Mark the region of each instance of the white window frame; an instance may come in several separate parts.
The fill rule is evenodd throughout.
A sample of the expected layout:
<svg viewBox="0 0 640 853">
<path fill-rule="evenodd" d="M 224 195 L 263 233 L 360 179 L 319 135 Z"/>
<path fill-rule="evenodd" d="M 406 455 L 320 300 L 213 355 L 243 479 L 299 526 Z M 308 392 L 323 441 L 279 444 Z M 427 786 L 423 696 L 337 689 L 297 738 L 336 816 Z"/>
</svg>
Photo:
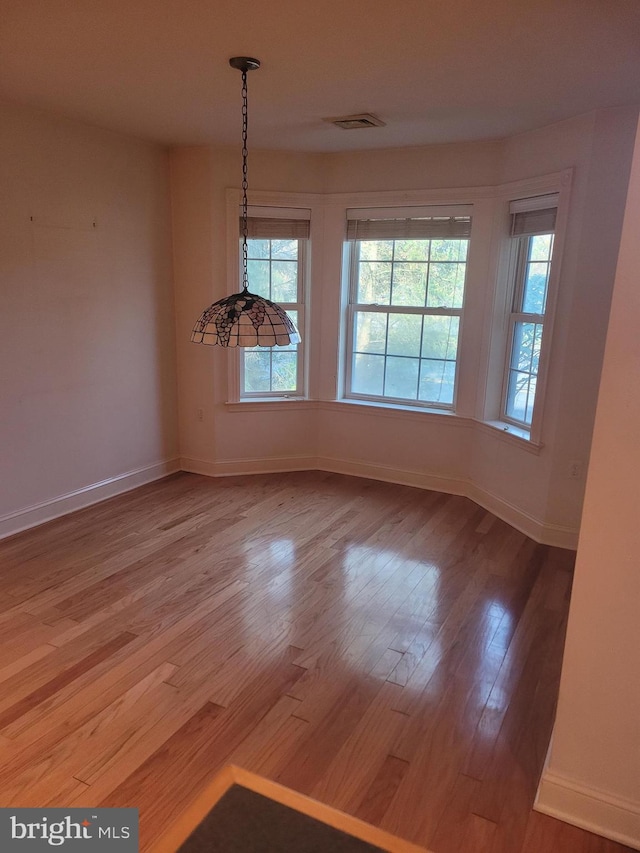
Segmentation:
<svg viewBox="0 0 640 853">
<path fill-rule="evenodd" d="M 345 290 L 347 294 L 346 299 L 342 357 L 343 361 L 343 387 L 342 398 L 346 401 L 368 403 L 393 408 L 427 410 L 451 413 L 456 411 L 459 378 L 464 309 L 468 279 L 469 254 L 472 250 L 470 237 L 465 269 L 462 306 L 458 308 L 380 305 L 357 303 L 358 240 L 347 240 L 346 245 L 347 254 L 345 268 L 347 279 Z M 396 314 L 414 314 L 420 316 L 450 316 L 459 318 L 458 334 L 452 403 L 443 403 L 358 393 L 351 390 L 354 348 L 355 313 L 364 311 L 369 313 Z M 473 206 L 468 204 L 440 205 L 415 206 L 410 205 L 391 208 L 348 208 L 347 219 L 377 219 L 436 217 L 469 217 L 473 224 Z"/>
<path fill-rule="evenodd" d="M 253 403 L 273 403 L 277 405 L 289 401 L 307 400 L 309 395 L 309 329 L 308 324 L 310 300 L 311 260 L 311 237 L 300 241 L 300 253 L 298 259 L 298 291 L 300 303 L 278 303 L 284 310 L 298 310 L 298 326 L 302 340 L 297 346 L 297 389 L 291 392 L 272 391 L 268 392 L 244 392 L 244 348 L 229 351 L 228 386 L 227 402 L 247 406 Z M 312 232 L 313 213 L 311 206 L 313 198 L 295 194 L 257 192 L 249 195 L 248 217 L 279 218 L 309 220 Z M 228 292 L 237 293 L 241 285 L 241 239 L 238 234 L 238 218 L 240 209 L 240 190 L 230 188 L 227 192 L 227 222 Z"/>
<path fill-rule="evenodd" d="M 502 420 L 524 430 L 530 430 L 530 426 L 526 421 L 517 419 L 510 415 L 507 410 L 509 389 L 516 329 L 518 323 L 533 324 L 542 328 L 541 341 L 541 352 L 544 341 L 547 313 L 549 282 L 555 251 L 555 225 L 553 230 L 545 233 L 552 234 L 553 242 L 549 265 L 549 275 L 547 283 L 547 291 L 545 295 L 545 309 L 543 313 L 526 312 L 522 310 L 524 295 L 526 275 L 529 259 L 531 241 L 535 235 L 523 235 L 513 238 L 514 271 L 512 293 L 512 308 L 508 318 L 508 327 L 507 344 L 504 363 L 504 373 L 500 415 Z M 536 374 L 536 389 L 534 393 L 533 413 L 539 396 L 538 390 L 539 368 Z"/>
<path fill-rule="evenodd" d="M 240 400 L 254 400 L 267 399 L 271 400 L 284 399 L 305 399 L 306 393 L 305 348 L 303 344 L 306 337 L 305 307 L 305 295 L 307 288 L 308 270 L 309 238 L 298 238 L 297 279 L 298 302 L 284 302 L 278 299 L 277 304 L 287 312 L 292 311 L 297 312 L 297 327 L 302 339 L 296 346 L 296 388 L 286 391 L 245 391 L 245 356 L 252 349 L 239 349 L 240 373 L 239 377 L 240 391 Z M 268 352 L 283 351 L 280 347 L 260 348 Z M 242 240 L 240 237 L 239 246 L 240 258 L 242 255 Z"/>
<path fill-rule="evenodd" d="M 496 285 L 491 318 L 483 333 L 488 345 L 485 364 L 487 371 L 483 392 L 479 397 L 482 411 L 477 417 L 486 425 L 501 431 L 507 438 L 521 440 L 537 453 L 544 445 L 543 436 L 545 404 L 552 367 L 553 332 L 556 319 L 562 260 L 566 235 L 572 178 L 572 169 L 531 180 L 504 185 L 497 192 L 495 255 L 493 266 Z M 544 206 L 544 197 L 555 197 L 556 215 L 553 250 L 543 325 L 543 335 L 538 366 L 535 403 L 530 427 L 505 417 L 504 406 L 508 368 L 512 343 L 512 320 L 515 289 L 517 285 L 517 251 L 520 237 L 511 235 L 512 209 L 535 209 Z M 536 316 L 525 314 L 526 321 Z"/>
</svg>

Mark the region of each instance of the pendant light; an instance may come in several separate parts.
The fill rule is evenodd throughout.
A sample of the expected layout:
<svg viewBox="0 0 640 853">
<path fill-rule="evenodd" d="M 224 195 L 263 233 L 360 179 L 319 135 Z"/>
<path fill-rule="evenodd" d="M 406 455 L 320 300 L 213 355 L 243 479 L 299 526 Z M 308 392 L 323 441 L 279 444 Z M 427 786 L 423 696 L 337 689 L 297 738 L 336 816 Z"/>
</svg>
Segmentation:
<svg viewBox="0 0 640 853">
<path fill-rule="evenodd" d="M 205 310 L 195 325 L 191 335 L 191 342 L 227 347 L 284 346 L 300 342 L 301 338 L 293 322 L 282 308 L 269 300 L 250 292 L 248 288 L 247 255 L 247 141 L 248 119 L 247 72 L 260 68 L 260 60 L 248 57 L 234 57 L 229 60 L 230 67 L 242 71 L 242 213 L 241 217 L 242 235 L 242 291 L 215 302 Z"/>
</svg>

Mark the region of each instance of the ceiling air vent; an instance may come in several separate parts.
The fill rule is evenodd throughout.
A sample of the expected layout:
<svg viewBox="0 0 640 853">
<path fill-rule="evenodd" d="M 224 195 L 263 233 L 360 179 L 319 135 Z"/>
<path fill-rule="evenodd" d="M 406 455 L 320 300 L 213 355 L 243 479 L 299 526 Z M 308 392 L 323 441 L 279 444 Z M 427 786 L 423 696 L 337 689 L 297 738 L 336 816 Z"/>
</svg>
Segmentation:
<svg viewBox="0 0 640 853">
<path fill-rule="evenodd" d="M 360 128 L 379 127 L 385 126 L 387 124 L 377 117 L 371 114 L 360 114 L 333 118 L 327 118 L 323 120 L 336 126 L 347 130 Z"/>
</svg>

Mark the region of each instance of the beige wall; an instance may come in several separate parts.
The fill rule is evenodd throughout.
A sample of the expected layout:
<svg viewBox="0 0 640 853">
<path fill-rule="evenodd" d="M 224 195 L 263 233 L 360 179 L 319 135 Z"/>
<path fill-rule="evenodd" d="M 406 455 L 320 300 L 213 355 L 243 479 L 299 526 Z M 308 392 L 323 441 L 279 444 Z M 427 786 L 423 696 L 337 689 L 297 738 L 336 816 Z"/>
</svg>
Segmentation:
<svg viewBox="0 0 640 853">
<path fill-rule="evenodd" d="M 0 324 L 0 535 L 74 507 L 68 496 L 99 483 L 136 472 L 132 480 L 120 482 L 119 489 L 161 473 L 165 460 L 176 457 L 174 334 L 167 154 L 160 148 L 111 133 L 5 104 L 0 119 L 0 278 L 3 286 Z"/>
<path fill-rule="evenodd" d="M 288 406 L 279 412 L 236 411 L 226 406 L 228 352 L 188 344 L 189 330 L 204 307 L 227 292 L 225 188 L 238 185 L 238 152 L 216 149 L 178 149 L 172 153 L 181 429 L 181 454 L 187 468 L 212 474 L 316 465 L 468 494 L 532 535 L 561 544 L 576 544 L 585 480 L 568 478 L 569 462 L 587 463 L 603 347 L 637 113 L 636 108 L 599 111 L 504 141 L 431 146 L 426 148 L 318 155 L 252 151 L 250 159 L 251 189 L 326 193 L 491 186 L 574 168 L 569 225 L 564 256 L 560 296 L 541 452 L 537 455 L 497 432 L 437 416 L 396 415 L 330 404 L 312 408 Z M 329 401 L 335 384 L 335 336 L 340 261 L 328 257 L 312 282 L 314 323 L 320 323 L 320 398 Z M 465 325 L 482 333 L 494 283 L 489 272 L 476 274 L 473 291 L 467 294 Z M 475 386 L 483 377 L 468 374 L 464 381 Z M 324 219 L 324 231 L 336 227 L 328 213 Z M 204 421 L 197 421 L 197 409 L 204 409 Z"/>
<path fill-rule="evenodd" d="M 557 717 L 549 761 L 540 786 L 538 808 L 640 849 L 640 579 L 640 526 L 637 519 L 640 496 L 640 295 L 638 284 L 640 263 L 640 132 L 636 143 L 608 329 L 570 613 Z"/>
<path fill-rule="evenodd" d="M 349 192 L 443 188 L 491 185 L 498 182 L 503 160 L 504 142 L 498 141 L 442 144 L 421 147 L 338 153 L 327 155 L 324 159 L 324 191 L 329 192 Z"/>
<path fill-rule="evenodd" d="M 232 413 L 226 410 L 228 364 L 238 353 L 216 347 L 196 346 L 188 340 L 194 323 L 207 305 L 228 294 L 226 241 L 227 237 L 226 189 L 238 185 L 241 164 L 238 149 L 178 148 L 171 154 L 171 185 L 174 232 L 174 255 L 178 368 L 180 403 L 181 456 L 188 468 L 206 473 L 222 473 L 215 465 L 233 462 L 234 470 L 245 470 L 241 464 L 253 458 L 306 457 L 316 451 L 312 413 L 289 413 L 285 419 L 281 416 Z M 318 192 L 322 186 L 321 158 L 316 155 L 277 152 L 255 151 L 250 156 L 249 177 L 252 190 L 277 189 L 284 192 Z M 198 421 L 197 411 L 202 409 L 203 419 Z"/>
</svg>

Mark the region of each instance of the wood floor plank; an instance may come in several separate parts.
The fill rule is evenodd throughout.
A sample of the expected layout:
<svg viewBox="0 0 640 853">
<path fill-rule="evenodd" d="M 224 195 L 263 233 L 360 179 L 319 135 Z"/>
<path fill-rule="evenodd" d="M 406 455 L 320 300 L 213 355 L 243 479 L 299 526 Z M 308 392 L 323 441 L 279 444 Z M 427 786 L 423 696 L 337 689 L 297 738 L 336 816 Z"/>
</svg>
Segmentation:
<svg viewBox="0 0 640 853">
<path fill-rule="evenodd" d="M 397 685 L 386 683 L 381 688 L 327 768 L 325 772 L 311 791 L 313 797 L 349 813 L 354 813 L 368 791 L 370 783 L 386 760 L 389 750 L 406 724 L 408 718 L 392 709 L 396 692 L 400 689 Z"/>
<path fill-rule="evenodd" d="M 466 830 L 464 838 L 461 844 L 460 851 L 469 851 L 469 853 L 492 853 L 494 846 L 494 839 L 497 825 L 485 819 L 474 814 L 470 814 L 467 820 Z M 536 853 L 542 853 L 542 851 L 536 851 Z"/>
<path fill-rule="evenodd" d="M 372 779 L 358 806 L 354 812 L 355 816 L 374 825 L 380 825 L 391 804 L 404 777 L 409 767 L 409 762 L 399 759 L 392 755 L 387 755 L 385 759 Z"/>
<path fill-rule="evenodd" d="M 55 646 L 50 643 L 37 646 L 27 653 L 17 658 L 12 662 L 7 664 L 0 669 L 0 684 L 6 681 L 40 660 L 55 651 Z"/>
<path fill-rule="evenodd" d="M 166 682 L 175 669 L 172 664 L 163 664 L 144 678 L 94 718 L 80 730 L 86 733 L 86 744 L 74 765 L 74 777 L 90 786 L 104 776 L 109 767 L 115 765 L 124 754 L 129 756 L 134 746 L 154 724 L 165 705 L 169 707 L 176 704 L 176 690 Z"/>
<path fill-rule="evenodd" d="M 16 738 L 21 746 L 36 749 L 57 739 L 69 728 L 82 725 L 156 667 L 165 662 L 171 663 L 173 658 L 184 646 L 188 645 L 215 621 L 217 610 L 211 606 L 217 599 L 213 596 L 204 598 L 192 610 L 161 633 L 149 638 L 143 637 L 133 641 L 127 649 L 127 657 L 121 654 L 114 656 L 113 667 L 101 670 L 95 679 L 79 678 L 71 686 L 78 690 L 65 689 L 56 694 L 49 702 L 37 707 L 25 714 L 23 718 L 9 728 L 11 736 Z M 86 638 L 82 638 L 80 650 L 86 646 Z M 4 769 L 0 767 L 0 781 Z"/>
<path fill-rule="evenodd" d="M 0 805 L 127 805 L 140 807 L 142 853 L 227 761 L 292 787 L 440 853 L 622 853 L 624 847 L 532 812 L 532 803 L 553 721 L 571 585 L 572 553 L 538 545 L 465 498 L 319 471 L 211 479 L 183 472 L 0 542 Z"/>
<path fill-rule="evenodd" d="M 137 724 L 129 726 L 129 720 L 124 720 L 119 731 L 113 732 L 113 744 L 101 754 L 96 754 L 91 767 L 76 771 L 92 780 L 72 805 L 83 806 L 94 806 L 103 801 L 124 784 L 162 749 L 169 740 L 176 735 L 203 706 L 203 696 L 192 692 L 187 696 L 181 695 L 179 699 L 175 688 L 165 684 L 157 687 L 149 697 L 153 702 L 146 714 L 137 717 Z M 108 736 L 112 735 L 111 730 L 106 730 Z"/>
<path fill-rule="evenodd" d="M 272 663 L 247 685 L 239 699 L 237 708 L 225 709 L 208 701 L 180 730 L 170 737 L 160 749 L 135 771 L 102 802 L 102 806 L 135 805 L 145 812 L 148 820 L 143 828 L 145 844 L 152 841 L 168 818 L 177 814 L 206 784 L 213 774 L 228 762 L 235 751 L 299 676 L 301 670 L 285 658 Z"/>
<path fill-rule="evenodd" d="M 138 743 L 162 706 L 161 688 L 175 694 L 175 690 L 163 684 L 163 680 L 174 668 L 169 665 L 163 665 L 141 681 L 84 725 L 74 730 L 66 737 L 53 742 L 48 748 L 43 746 L 38 751 L 37 759 L 33 758 L 20 769 L 16 769 L 3 784 L 3 792 L 8 798 L 8 804 L 36 805 L 45 801 L 58 786 L 65 783 L 70 774 L 77 782 L 83 782 L 87 788 L 99 774 L 102 781 L 119 756 L 124 753 L 129 762 Z M 119 778 L 124 778 L 138 763 L 133 763 Z M 175 695 L 170 697 L 175 706 Z"/>
<path fill-rule="evenodd" d="M 308 725 L 308 735 L 287 765 L 278 776 L 277 781 L 302 793 L 309 794 L 327 771 L 332 761 L 349 737 L 355 730 L 369 706 L 381 689 L 381 684 L 374 679 L 361 679 L 358 684 L 351 686 L 338 695 L 319 723 Z"/>
<path fill-rule="evenodd" d="M 472 818 L 476 817 L 471 813 L 471 807 L 479 782 L 469 777 L 459 774 L 451 791 L 451 795 L 444 809 L 430 840 L 430 848 L 441 853 L 456 853 L 468 849 L 464 846 L 468 843 L 468 835 L 473 823 Z"/>
<path fill-rule="evenodd" d="M 230 763 L 270 777 L 274 773 L 277 763 L 282 761 L 284 756 L 297 744 L 303 734 L 308 728 L 308 723 L 296 716 L 299 701 L 285 694 L 275 704 L 231 756 Z"/>
<path fill-rule="evenodd" d="M 51 696 L 60 691 L 79 677 L 107 659 L 119 650 L 136 639 L 136 635 L 129 632 L 123 632 L 88 654 L 47 681 L 38 685 L 35 689 L 23 696 L 12 704 L 5 707 L 0 713 L 0 730 L 5 729 L 32 709 L 38 706 Z"/>
</svg>

